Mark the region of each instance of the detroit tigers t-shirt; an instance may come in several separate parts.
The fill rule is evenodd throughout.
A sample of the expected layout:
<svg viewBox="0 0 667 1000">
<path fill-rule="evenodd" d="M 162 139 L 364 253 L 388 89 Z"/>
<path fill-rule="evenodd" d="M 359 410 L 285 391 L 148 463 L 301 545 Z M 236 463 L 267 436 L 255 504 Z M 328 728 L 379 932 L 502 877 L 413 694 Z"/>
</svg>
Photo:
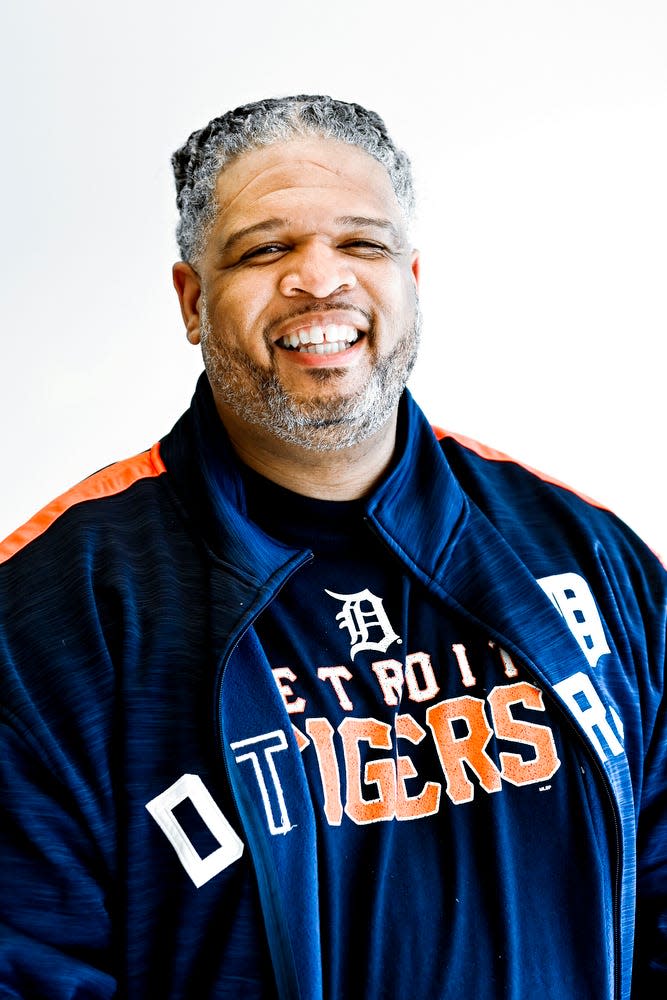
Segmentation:
<svg viewBox="0 0 667 1000">
<path fill-rule="evenodd" d="M 313 551 L 314 559 L 291 578 L 255 626 L 295 730 L 316 813 L 324 987 L 327 998 L 460 998 L 597 997 L 607 994 L 612 975 L 611 945 L 602 926 L 586 920 L 589 913 L 611 912 L 606 837 L 594 833 L 580 809 L 586 802 L 585 774 L 591 764 L 529 673 L 475 625 L 446 607 L 412 579 L 365 522 L 363 502 L 326 502 L 292 494 L 248 470 L 245 475 L 249 515 L 273 538 Z"/>
</svg>

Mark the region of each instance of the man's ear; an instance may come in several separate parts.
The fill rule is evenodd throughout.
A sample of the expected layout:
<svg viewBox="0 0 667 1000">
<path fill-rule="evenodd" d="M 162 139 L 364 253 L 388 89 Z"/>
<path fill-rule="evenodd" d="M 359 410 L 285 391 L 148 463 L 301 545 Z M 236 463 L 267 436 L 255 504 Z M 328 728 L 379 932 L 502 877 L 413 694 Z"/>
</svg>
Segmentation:
<svg viewBox="0 0 667 1000">
<path fill-rule="evenodd" d="M 186 329 L 187 340 L 194 345 L 199 344 L 201 339 L 200 330 L 199 304 L 201 293 L 201 282 L 197 273 L 187 262 L 179 261 L 174 264 L 172 272 L 174 285 L 179 299 L 181 312 Z"/>
<path fill-rule="evenodd" d="M 416 287 L 420 286 L 419 285 L 420 263 L 419 251 L 415 249 L 412 251 L 411 268 L 413 275 Z"/>
</svg>

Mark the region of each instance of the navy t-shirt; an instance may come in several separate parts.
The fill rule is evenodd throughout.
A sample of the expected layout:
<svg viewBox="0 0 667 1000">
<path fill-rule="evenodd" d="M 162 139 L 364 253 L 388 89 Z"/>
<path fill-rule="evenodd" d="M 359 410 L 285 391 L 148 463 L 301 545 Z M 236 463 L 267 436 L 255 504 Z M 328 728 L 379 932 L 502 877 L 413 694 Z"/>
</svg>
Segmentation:
<svg viewBox="0 0 667 1000">
<path fill-rule="evenodd" d="M 613 959 L 603 925 L 587 923 L 587 913 L 612 913 L 607 844 L 572 807 L 585 808 L 587 758 L 555 708 L 525 670 L 473 623 L 441 605 L 410 575 L 365 522 L 363 501 L 327 502 L 292 494 L 248 470 L 245 475 L 249 516 L 272 537 L 312 551 L 315 558 L 290 579 L 255 626 L 296 732 L 317 816 L 320 905 L 325 997 L 340 998 L 592 998 L 607 994 Z"/>
</svg>

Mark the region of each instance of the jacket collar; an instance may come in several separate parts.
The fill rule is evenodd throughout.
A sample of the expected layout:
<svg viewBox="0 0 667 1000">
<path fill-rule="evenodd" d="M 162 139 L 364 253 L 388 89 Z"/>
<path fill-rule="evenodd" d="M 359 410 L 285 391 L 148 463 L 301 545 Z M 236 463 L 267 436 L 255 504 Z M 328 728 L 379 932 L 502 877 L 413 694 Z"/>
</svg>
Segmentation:
<svg viewBox="0 0 667 1000">
<path fill-rule="evenodd" d="M 204 372 L 199 379 L 190 408 L 161 443 L 161 452 L 181 499 L 194 517 L 212 555 L 235 567 L 239 574 L 255 584 L 262 584 L 296 552 L 266 535 L 247 518 L 243 483 L 238 461 L 219 417 L 207 377 Z M 406 389 L 400 405 L 399 431 L 395 458 L 388 473 L 368 502 L 368 515 L 393 551 L 419 575 L 436 576 L 448 560 L 451 540 L 466 517 L 467 502 L 440 450 L 436 438 L 422 413 Z"/>
<path fill-rule="evenodd" d="M 535 576 L 456 479 L 427 420 L 407 391 L 401 405 L 401 435 L 394 466 L 368 503 L 368 517 L 380 536 L 414 576 L 458 613 L 482 629 L 508 652 L 526 664 L 541 685 L 550 687 L 577 671 L 584 672 L 595 686 L 595 676 L 577 641 L 537 582 Z"/>
<path fill-rule="evenodd" d="M 283 568 L 290 572 L 293 564 L 303 561 L 303 555 L 267 535 L 246 517 L 244 489 L 239 464 L 216 409 L 212 392 L 206 374 L 202 373 L 189 409 L 161 442 L 161 452 L 179 498 L 207 548 L 213 562 L 235 576 L 237 585 L 248 588 L 248 594 L 271 586 L 276 574 L 281 575 Z"/>
<path fill-rule="evenodd" d="M 453 544 L 468 520 L 469 504 L 443 455 L 433 431 L 407 389 L 400 403 L 396 455 L 391 468 L 368 502 L 367 516 L 391 550 L 426 583 L 441 577 L 451 558 Z"/>
</svg>

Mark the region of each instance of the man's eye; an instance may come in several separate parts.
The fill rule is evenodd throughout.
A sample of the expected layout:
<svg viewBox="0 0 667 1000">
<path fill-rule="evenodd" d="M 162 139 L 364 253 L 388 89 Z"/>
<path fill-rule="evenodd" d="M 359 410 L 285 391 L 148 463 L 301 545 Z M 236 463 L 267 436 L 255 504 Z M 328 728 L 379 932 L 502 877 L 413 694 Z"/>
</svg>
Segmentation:
<svg viewBox="0 0 667 1000">
<path fill-rule="evenodd" d="M 276 255 L 285 252 L 287 248 L 283 244 L 267 244 L 257 247 L 252 248 L 243 254 L 240 259 L 242 261 L 257 259 L 268 258 Z"/>
<path fill-rule="evenodd" d="M 348 241 L 340 245 L 340 249 L 364 257 L 376 257 L 385 256 L 389 253 L 389 249 L 384 245 L 371 240 L 361 239 L 357 239 Z"/>
</svg>

